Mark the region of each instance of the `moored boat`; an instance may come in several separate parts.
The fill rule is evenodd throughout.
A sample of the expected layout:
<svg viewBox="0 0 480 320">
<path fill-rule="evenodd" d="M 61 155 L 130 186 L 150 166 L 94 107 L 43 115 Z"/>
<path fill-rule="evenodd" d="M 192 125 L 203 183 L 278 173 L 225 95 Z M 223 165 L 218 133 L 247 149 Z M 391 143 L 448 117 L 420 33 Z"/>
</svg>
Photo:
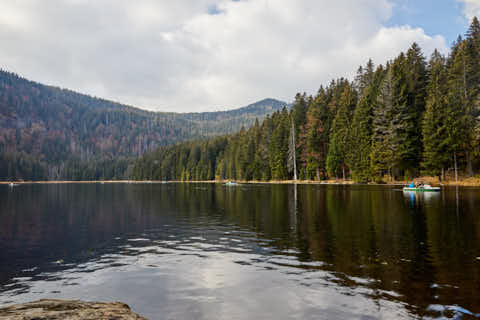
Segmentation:
<svg viewBox="0 0 480 320">
<path fill-rule="evenodd" d="M 439 187 L 433 187 L 430 185 L 422 185 L 418 186 L 408 186 L 403 188 L 403 191 L 410 192 L 438 192 L 442 189 Z"/>
</svg>

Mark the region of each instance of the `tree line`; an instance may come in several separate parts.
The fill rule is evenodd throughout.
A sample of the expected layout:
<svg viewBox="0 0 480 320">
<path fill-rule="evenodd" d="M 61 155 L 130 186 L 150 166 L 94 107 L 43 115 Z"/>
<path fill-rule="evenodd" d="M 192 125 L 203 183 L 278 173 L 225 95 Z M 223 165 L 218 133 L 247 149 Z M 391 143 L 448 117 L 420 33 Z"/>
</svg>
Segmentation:
<svg viewBox="0 0 480 320">
<path fill-rule="evenodd" d="M 352 179 L 358 182 L 381 181 L 387 179 L 409 179 L 425 174 L 445 179 L 447 173 L 473 175 L 480 164 L 480 23 L 475 17 L 464 37 L 459 36 L 446 57 L 435 49 L 428 61 L 418 44 L 414 43 L 409 49 L 383 65 L 376 66 L 372 60 L 358 68 L 356 76 L 352 81 L 343 78 L 332 80 L 327 86 L 321 86 L 315 95 L 297 94 L 291 109 L 284 108 L 265 118 L 261 124 L 258 120 L 250 129 L 243 129 L 237 134 L 163 147 L 146 154 L 135 162 L 132 173 L 134 179 L 179 180 L 201 180 L 224 179 L 251 180 L 279 180 L 292 179 L 298 171 L 299 179 L 321 180 L 335 178 Z"/>
</svg>

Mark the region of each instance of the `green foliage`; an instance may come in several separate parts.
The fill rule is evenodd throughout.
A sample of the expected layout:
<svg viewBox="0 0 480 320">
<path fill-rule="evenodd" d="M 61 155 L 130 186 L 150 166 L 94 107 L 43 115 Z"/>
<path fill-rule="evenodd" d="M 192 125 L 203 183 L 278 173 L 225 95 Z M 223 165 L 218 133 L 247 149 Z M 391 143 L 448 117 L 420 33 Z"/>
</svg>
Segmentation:
<svg viewBox="0 0 480 320">
<path fill-rule="evenodd" d="M 427 174 L 436 175 L 440 175 L 444 169 L 448 167 L 451 157 L 451 146 L 448 142 L 448 130 L 449 124 L 448 114 L 447 83 L 447 72 L 445 59 L 436 49 L 429 62 L 429 82 L 427 88 L 427 95 L 426 110 L 423 121 L 423 139 L 424 151 L 422 164 Z"/>
<path fill-rule="evenodd" d="M 369 181 L 372 175 L 370 169 L 373 133 L 374 109 L 377 102 L 377 97 L 379 89 L 379 84 L 384 75 L 384 71 L 381 66 L 372 75 L 373 65 L 371 59 L 365 69 L 368 71 L 363 74 L 357 75 L 357 79 L 362 83 L 360 95 L 361 95 L 355 110 L 353 118 L 351 140 L 351 146 L 349 154 L 349 163 L 352 173 L 352 177 L 355 181 L 364 183 Z"/>
<path fill-rule="evenodd" d="M 393 71 L 391 67 L 387 65 L 387 70 L 385 75 L 381 81 L 374 110 L 373 132 L 371 153 L 370 157 L 371 165 L 372 178 L 377 181 L 386 174 L 391 174 L 394 160 L 394 155 L 395 151 L 394 146 L 393 120 L 394 97 L 394 88 Z"/>
<path fill-rule="evenodd" d="M 464 40 L 458 47 L 455 56 L 450 57 L 451 61 L 448 76 L 448 91 L 446 111 L 448 124 L 447 129 L 447 143 L 452 152 L 456 153 L 471 149 L 472 134 L 471 130 L 472 126 L 472 122 L 468 99 L 468 86 L 466 74 L 467 65 L 466 62 L 467 57 L 466 52 L 466 43 Z"/>
<path fill-rule="evenodd" d="M 287 165 L 288 147 L 288 143 L 290 123 L 290 119 L 286 109 L 282 109 L 282 113 L 278 114 L 277 124 L 274 129 L 272 135 L 272 139 L 270 144 L 269 155 L 271 175 L 273 180 L 282 180 L 287 179 Z"/>
<path fill-rule="evenodd" d="M 392 136 L 391 147 L 393 154 L 392 168 L 396 168 L 398 173 L 403 177 L 406 173 L 415 171 L 418 166 L 421 155 L 421 133 L 419 120 L 421 119 L 424 107 L 423 97 L 424 85 L 422 76 L 418 74 L 424 72 L 423 62 L 423 58 L 416 55 L 420 53 L 413 49 L 409 49 L 408 55 L 401 54 L 394 61 L 391 67 L 392 71 L 393 87 L 393 105 L 391 122 Z M 416 48 L 414 44 L 411 48 Z"/>
<path fill-rule="evenodd" d="M 307 179 L 314 179 L 318 180 L 327 178 L 326 167 L 326 161 L 328 149 L 330 132 L 333 117 L 329 105 L 330 95 L 326 92 L 331 90 L 329 87 L 326 91 L 322 86 L 316 97 L 312 99 L 308 107 L 305 124 L 301 129 L 299 133 L 297 147 L 300 154 L 299 160 L 301 165 L 299 170 L 300 174 L 300 178 Z"/>
<path fill-rule="evenodd" d="M 351 147 L 350 143 L 352 142 L 350 138 L 351 132 L 351 127 L 352 113 L 356 104 L 356 93 L 352 86 L 347 82 L 338 104 L 336 115 L 333 121 L 331 132 L 331 136 L 326 165 L 328 174 L 331 176 L 339 177 L 340 172 L 344 179 L 346 178 L 346 174 L 348 157 Z"/>
</svg>

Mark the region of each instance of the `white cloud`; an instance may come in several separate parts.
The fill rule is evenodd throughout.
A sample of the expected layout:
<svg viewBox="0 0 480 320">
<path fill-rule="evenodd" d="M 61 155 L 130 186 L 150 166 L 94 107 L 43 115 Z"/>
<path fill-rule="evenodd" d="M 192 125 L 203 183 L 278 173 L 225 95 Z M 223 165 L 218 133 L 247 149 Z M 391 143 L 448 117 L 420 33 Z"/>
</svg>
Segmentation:
<svg viewBox="0 0 480 320">
<path fill-rule="evenodd" d="M 407 26 L 387 28 L 383 24 L 392 16 L 393 5 L 387 0 L 334 1 L 320 0 L 293 1 L 289 0 L 193 0 L 162 1 L 146 0 L 109 0 L 101 1 L 71 0 L 59 1 L 19 0 L 0 2 L 0 34 L 2 67 L 38 81 L 59 85 L 95 95 L 143 107 L 165 111 L 189 111 L 214 110 L 240 106 L 267 97 L 291 100 L 297 91 L 315 92 L 320 85 L 340 76 L 352 76 L 357 67 L 371 57 L 378 63 L 383 63 L 417 41 L 428 55 L 435 47 L 446 51 L 445 40 L 440 36 L 429 36 L 421 29 Z"/>
<path fill-rule="evenodd" d="M 464 13 L 466 17 L 470 22 L 475 16 L 480 17 L 480 0 L 456 0 L 463 3 L 464 3 L 465 7 L 464 8 Z"/>
</svg>

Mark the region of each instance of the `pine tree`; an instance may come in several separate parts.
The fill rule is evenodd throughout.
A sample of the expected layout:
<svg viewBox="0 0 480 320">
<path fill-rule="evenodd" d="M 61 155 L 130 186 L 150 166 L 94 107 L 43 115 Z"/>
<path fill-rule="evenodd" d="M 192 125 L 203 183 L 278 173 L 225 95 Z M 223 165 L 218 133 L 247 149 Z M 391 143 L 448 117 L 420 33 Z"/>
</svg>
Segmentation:
<svg viewBox="0 0 480 320">
<path fill-rule="evenodd" d="M 257 146 L 254 159 L 254 170 L 253 179 L 258 180 L 271 180 L 271 170 L 269 161 L 270 157 L 270 149 L 271 139 L 274 127 L 274 122 L 272 118 L 267 116 L 262 124 L 258 133 L 257 142 L 256 144 Z"/>
<path fill-rule="evenodd" d="M 301 94 L 297 93 L 295 97 L 295 100 L 291 112 L 294 123 L 296 130 L 295 134 L 298 135 L 298 130 L 305 124 L 306 120 L 307 104 L 308 106 L 306 93 Z"/>
<path fill-rule="evenodd" d="M 426 60 L 418 44 L 413 43 L 406 55 L 406 62 L 408 87 L 407 100 L 407 106 L 412 117 L 412 123 L 409 127 L 411 131 L 408 132 L 409 137 L 409 141 L 412 145 L 408 156 L 405 162 L 407 163 L 407 170 L 411 172 L 410 174 L 407 173 L 410 177 L 417 174 L 418 169 L 422 153 L 422 142 L 421 138 L 422 126 L 422 120 L 426 107 L 426 92 L 428 76 L 427 71 L 427 65 Z"/>
<path fill-rule="evenodd" d="M 270 164 L 272 179 L 277 180 L 283 180 L 287 178 L 288 174 L 287 165 L 288 143 L 289 130 L 290 126 L 290 117 L 285 107 L 279 116 L 274 130 L 272 136 L 269 153 L 270 157 Z"/>
<path fill-rule="evenodd" d="M 471 130 L 472 126 L 468 101 L 468 88 L 466 72 L 467 68 L 466 59 L 466 44 L 464 40 L 460 45 L 453 58 L 449 69 L 448 88 L 448 106 L 447 113 L 448 125 L 447 130 L 448 134 L 448 138 L 447 142 L 453 152 L 454 165 L 457 177 L 457 170 L 458 166 L 457 161 L 460 153 L 471 150 L 472 134 Z"/>
<path fill-rule="evenodd" d="M 395 149 L 394 146 L 394 138 L 392 121 L 394 106 L 394 86 L 393 71 L 391 65 L 387 65 L 387 70 L 385 75 L 381 82 L 377 98 L 377 102 L 374 108 L 373 134 L 372 149 L 370 158 L 371 164 L 371 170 L 375 181 L 381 181 L 382 177 L 387 173 L 391 175 L 393 166 Z"/>
<path fill-rule="evenodd" d="M 480 156 L 480 22 L 475 16 L 466 34 L 466 72 L 467 94 L 467 98 L 470 128 L 472 138 L 472 142 L 470 146 L 471 150 L 467 150 L 467 164 L 470 177 L 473 175 L 472 158 L 474 156 Z"/>
<path fill-rule="evenodd" d="M 417 131 L 418 111 L 412 100 L 411 94 L 412 80 L 410 79 L 408 58 L 402 52 L 394 61 L 391 66 L 393 86 L 393 105 L 391 121 L 392 138 L 390 148 L 393 152 L 393 156 L 391 166 L 392 170 L 391 174 L 396 175 L 398 174 L 410 176 L 414 174 L 411 172 L 417 168 L 418 160 L 420 155 L 419 144 L 420 135 Z"/>
<path fill-rule="evenodd" d="M 375 71 L 375 66 L 372 60 L 370 58 L 365 67 L 360 66 L 357 71 L 357 75 L 356 75 L 354 84 L 355 88 L 359 95 L 360 100 L 366 93 L 367 88 L 369 88 L 373 80 Z"/>
<path fill-rule="evenodd" d="M 306 125 L 301 130 L 299 138 L 300 160 L 303 166 L 300 171 L 302 176 L 307 179 L 326 179 L 327 175 L 326 170 L 326 162 L 332 117 L 328 104 L 328 99 L 327 94 L 324 88 L 320 87 L 317 95 L 309 105 L 307 113 Z"/>
<path fill-rule="evenodd" d="M 422 165 L 425 169 L 426 173 L 440 176 L 445 180 L 445 169 L 451 161 L 451 151 L 448 142 L 448 133 L 447 128 L 449 124 L 448 121 L 447 78 L 447 74 L 445 58 L 435 49 L 429 63 L 429 82 L 427 88 L 427 95 L 426 110 L 423 122 L 423 132 L 422 132 L 424 147 L 423 161 Z"/>
<path fill-rule="evenodd" d="M 374 107 L 377 103 L 377 99 L 379 84 L 384 75 L 384 71 L 381 65 L 376 71 L 373 76 L 368 75 L 369 82 L 363 80 L 364 83 L 369 85 L 364 88 L 359 101 L 355 109 L 352 126 L 351 144 L 356 146 L 351 149 L 349 160 L 349 166 L 351 167 L 353 179 L 358 182 L 368 182 L 372 176 L 370 170 L 373 134 Z"/>
<path fill-rule="evenodd" d="M 350 146 L 349 143 L 350 141 L 352 112 L 356 103 L 356 94 L 352 86 L 347 83 L 345 86 L 344 91 L 340 99 L 338 109 L 332 125 L 331 137 L 327 159 L 327 170 L 330 176 L 337 176 L 341 171 L 344 180 L 347 176 L 347 159 Z"/>
<path fill-rule="evenodd" d="M 395 59 L 392 65 L 393 93 L 393 108 L 392 127 L 393 139 L 392 143 L 393 157 L 392 167 L 396 168 L 396 172 L 409 178 L 417 174 L 417 170 L 421 155 L 421 120 L 424 110 L 424 106 L 426 79 L 426 71 L 424 58 L 419 47 L 414 43 L 408 51 L 406 56 L 403 52 Z"/>
</svg>

